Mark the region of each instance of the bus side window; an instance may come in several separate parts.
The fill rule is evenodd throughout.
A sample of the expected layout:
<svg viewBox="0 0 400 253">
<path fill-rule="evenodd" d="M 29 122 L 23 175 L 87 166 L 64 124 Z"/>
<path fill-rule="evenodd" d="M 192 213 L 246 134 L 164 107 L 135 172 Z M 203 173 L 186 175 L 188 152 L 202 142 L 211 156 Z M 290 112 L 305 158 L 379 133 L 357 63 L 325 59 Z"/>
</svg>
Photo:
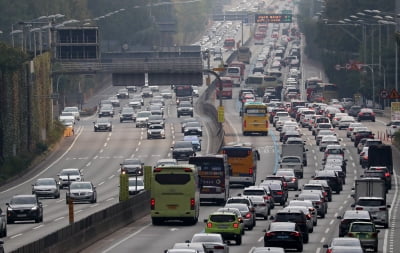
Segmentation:
<svg viewBox="0 0 400 253">
<path fill-rule="evenodd" d="M 257 160 L 260 160 L 260 155 L 258 150 L 255 151 Z"/>
</svg>

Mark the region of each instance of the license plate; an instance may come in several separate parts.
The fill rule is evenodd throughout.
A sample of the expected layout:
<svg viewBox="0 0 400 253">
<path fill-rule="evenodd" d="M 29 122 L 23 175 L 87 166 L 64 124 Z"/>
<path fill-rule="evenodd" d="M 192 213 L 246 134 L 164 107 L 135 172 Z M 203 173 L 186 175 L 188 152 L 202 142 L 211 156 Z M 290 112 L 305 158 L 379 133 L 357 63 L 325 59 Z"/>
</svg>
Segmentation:
<svg viewBox="0 0 400 253">
<path fill-rule="evenodd" d="M 359 233 L 358 236 L 359 239 L 364 239 L 368 237 L 367 234 L 361 233 Z"/>
<path fill-rule="evenodd" d="M 28 215 L 24 214 L 17 214 L 17 217 L 26 217 Z"/>
<path fill-rule="evenodd" d="M 228 227 L 228 225 L 218 225 L 218 228 L 223 229 L 227 229 Z"/>
<path fill-rule="evenodd" d="M 177 207 L 177 205 L 168 205 L 168 207 L 167 205 L 168 209 L 170 209 L 175 210 Z"/>
<path fill-rule="evenodd" d="M 280 239 L 287 239 L 290 237 L 287 235 L 278 235 L 277 238 Z"/>
</svg>

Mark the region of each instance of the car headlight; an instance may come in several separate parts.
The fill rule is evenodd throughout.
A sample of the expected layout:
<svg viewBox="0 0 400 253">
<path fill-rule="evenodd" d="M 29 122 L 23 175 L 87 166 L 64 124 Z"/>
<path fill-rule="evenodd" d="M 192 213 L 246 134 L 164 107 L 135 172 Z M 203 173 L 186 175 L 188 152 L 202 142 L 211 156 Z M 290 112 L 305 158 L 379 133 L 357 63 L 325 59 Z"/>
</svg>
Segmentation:
<svg viewBox="0 0 400 253">
<path fill-rule="evenodd" d="M 112 125 L 109 123 L 108 122 L 107 127 L 110 127 Z"/>
<path fill-rule="evenodd" d="M 39 207 L 35 206 L 30 209 L 32 210 L 37 210 L 38 208 Z"/>
<path fill-rule="evenodd" d="M 7 207 L 7 211 L 12 211 L 13 209 L 11 207 Z"/>
<path fill-rule="evenodd" d="M 161 130 L 160 134 L 163 135 L 165 134 L 164 130 Z"/>
</svg>

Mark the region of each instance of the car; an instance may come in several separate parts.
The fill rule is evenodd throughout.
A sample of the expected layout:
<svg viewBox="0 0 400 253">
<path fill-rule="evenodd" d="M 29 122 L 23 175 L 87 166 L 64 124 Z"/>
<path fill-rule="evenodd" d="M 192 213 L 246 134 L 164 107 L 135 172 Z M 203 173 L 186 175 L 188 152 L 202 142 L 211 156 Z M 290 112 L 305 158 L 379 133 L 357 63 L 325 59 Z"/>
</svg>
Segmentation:
<svg viewBox="0 0 400 253">
<path fill-rule="evenodd" d="M 269 209 L 273 209 L 274 207 L 274 201 L 272 195 L 268 186 L 264 187 L 256 186 L 248 186 L 250 187 L 245 187 L 243 190 L 242 195 L 245 196 L 251 197 L 252 196 L 260 196 L 264 198 L 267 202 L 269 206 Z"/>
<path fill-rule="evenodd" d="M 164 89 L 160 91 L 160 95 L 164 98 L 167 99 L 171 99 L 173 96 L 171 90 L 167 89 Z"/>
<path fill-rule="evenodd" d="M 335 191 L 338 195 L 343 189 L 343 187 L 342 182 L 339 177 L 339 176 L 336 171 L 330 170 L 318 170 L 320 171 L 316 171 L 314 176 L 313 177 L 314 180 L 325 180 L 327 181 L 329 186 L 331 187 L 332 191 Z"/>
<path fill-rule="evenodd" d="M 390 121 L 390 122 L 386 124 L 386 135 L 389 137 L 393 137 L 395 134 L 400 128 L 400 120 L 394 120 Z"/>
<path fill-rule="evenodd" d="M 99 110 L 98 116 L 99 118 L 102 117 L 113 117 L 114 115 L 114 109 L 112 105 L 105 104 L 107 105 L 102 105 Z"/>
<path fill-rule="evenodd" d="M 275 216 L 270 216 L 270 220 L 274 222 L 295 222 L 299 227 L 300 231 L 302 234 L 303 241 L 304 243 L 308 243 L 309 239 L 309 228 L 307 224 L 307 219 L 306 215 L 303 211 L 299 210 L 294 210 L 288 209 L 283 209 L 276 212 Z"/>
<path fill-rule="evenodd" d="M 133 108 L 134 109 L 139 109 L 144 105 L 144 101 L 142 97 L 135 97 L 131 99 L 130 99 L 128 103 L 128 106 Z"/>
<path fill-rule="evenodd" d="M 124 88 L 125 89 L 119 89 L 116 95 L 117 98 L 120 99 L 125 99 L 129 98 L 129 93 L 128 89 Z"/>
<path fill-rule="evenodd" d="M 21 221 L 34 220 L 35 223 L 43 222 L 43 207 L 42 202 L 39 201 L 36 195 L 15 195 L 11 198 L 9 203 L 6 203 L 7 209 L 7 224 L 12 224 L 16 221 Z"/>
<path fill-rule="evenodd" d="M 369 147 L 373 145 L 379 145 L 383 144 L 382 140 L 373 138 L 366 138 L 365 137 L 364 143 L 361 145 L 360 146 L 361 141 L 360 142 L 358 146 L 357 145 L 357 149 L 358 153 L 360 153 L 363 147 Z M 364 138 L 362 139 L 361 140 L 363 140 Z"/>
<path fill-rule="evenodd" d="M 357 117 L 359 112 L 360 112 L 362 108 L 360 107 L 362 106 L 355 105 L 351 106 L 348 110 L 349 117 L 350 116 Z"/>
<path fill-rule="evenodd" d="M 339 130 L 346 129 L 348 128 L 350 124 L 355 122 L 355 121 L 354 117 L 350 116 L 344 116 L 342 117 L 341 117 L 338 123 L 338 125 L 337 125 Z"/>
<path fill-rule="evenodd" d="M 331 252 L 332 253 L 337 252 L 358 253 L 364 253 L 364 249 L 362 248 L 360 240 L 358 238 L 344 237 L 335 237 L 337 238 L 332 238 L 332 241 L 328 244 L 324 244 L 323 247 L 327 249 L 327 252 Z"/>
<path fill-rule="evenodd" d="M 182 120 L 181 123 L 181 132 L 184 133 L 184 130 L 187 123 L 192 122 L 199 122 L 199 120 L 195 118 L 186 118 Z"/>
<path fill-rule="evenodd" d="M 163 125 L 159 124 L 152 124 L 148 127 L 147 132 L 147 139 L 154 139 L 158 138 L 165 139 L 165 131 Z"/>
<path fill-rule="evenodd" d="M 331 123 L 317 123 L 317 124 L 312 130 L 312 132 L 313 136 L 317 136 L 318 135 L 320 130 L 325 129 L 325 130 L 329 130 L 333 131 L 334 129 Z"/>
<path fill-rule="evenodd" d="M 265 234 L 264 235 L 264 247 L 270 247 L 272 246 L 277 247 L 281 247 L 285 249 L 295 249 L 300 252 L 304 251 L 303 250 L 303 238 L 301 230 L 297 224 L 293 222 L 271 222 L 268 228 L 264 230 Z"/>
<path fill-rule="evenodd" d="M 205 247 L 207 252 L 211 251 L 214 253 L 229 253 L 229 245 L 225 244 L 221 235 L 222 234 L 212 233 L 197 233 L 193 235 L 191 241 L 190 239 L 190 243 L 202 243 Z"/>
<path fill-rule="evenodd" d="M 112 130 L 112 121 L 110 119 L 106 118 L 97 118 L 96 121 L 93 122 L 94 128 L 94 132 L 103 131 L 107 131 L 111 132 Z"/>
<path fill-rule="evenodd" d="M 74 115 L 75 120 L 78 120 L 79 122 L 80 118 L 80 113 L 78 107 L 74 107 L 76 106 L 72 107 L 65 107 L 63 111 L 64 112 L 72 112 Z"/>
<path fill-rule="evenodd" d="M 275 173 L 275 175 L 279 176 L 283 176 L 287 184 L 288 188 L 290 188 L 297 191 L 299 187 L 298 182 L 298 180 L 293 169 L 279 168 Z"/>
<path fill-rule="evenodd" d="M 179 105 L 177 107 L 177 113 L 178 119 L 181 116 L 189 116 L 193 117 L 193 106 L 190 102 L 186 101 L 180 101 Z"/>
<path fill-rule="evenodd" d="M 317 134 L 315 138 L 316 142 L 316 145 L 319 146 L 321 141 L 324 136 L 336 136 L 336 133 L 334 131 L 330 130 L 321 130 L 318 132 L 318 136 Z"/>
<path fill-rule="evenodd" d="M 177 160 L 189 160 L 189 157 L 197 155 L 193 147 L 193 145 L 191 141 L 176 141 L 172 147 L 171 146 L 172 152 L 172 158 L 176 159 Z"/>
<path fill-rule="evenodd" d="M 357 115 L 357 121 L 360 122 L 363 120 L 372 120 L 370 121 L 375 122 L 375 114 L 372 109 L 368 108 L 363 108 L 359 111 Z"/>
<path fill-rule="evenodd" d="M 137 92 L 137 86 L 136 86 L 130 85 L 132 86 L 126 86 L 126 88 L 130 94 L 131 92 L 134 93 L 132 92 Z"/>
<path fill-rule="evenodd" d="M 78 181 L 83 181 L 83 175 L 80 169 L 76 168 L 65 168 L 67 169 L 63 169 L 58 175 L 59 185 L 61 189 L 62 189 L 69 186 L 71 182 Z"/>
<path fill-rule="evenodd" d="M 308 229 L 308 233 L 312 233 L 314 228 L 314 223 L 313 219 L 312 214 L 309 208 L 304 206 L 287 206 L 283 208 L 284 211 L 288 211 L 291 212 L 299 210 L 303 212 L 305 214 L 306 218 L 306 224 Z M 292 221 L 291 219 L 290 221 Z"/>
<path fill-rule="evenodd" d="M 350 138 L 350 140 L 354 142 L 355 138 L 355 136 L 356 136 L 358 132 L 366 131 L 370 131 L 369 130 L 368 128 L 364 126 L 359 126 L 361 127 L 354 127 L 354 128 L 351 133 Z"/>
<path fill-rule="evenodd" d="M 375 134 L 372 131 L 368 130 L 360 130 L 362 131 L 357 131 L 354 137 L 354 147 L 358 147 L 357 146 L 359 143 L 361 139 L 366 138 L 374 139 Z"/>
<path fill-rule="evenodd" d="M 248 229 L 249 230 L 253 230 L 253 229 L 256 225 L 256 220 L 255 207 L 253 202 L 251 200 L 252 206 L 253 207 L 249 207 L 246 203 L 240 202 L 230 202 L 230 203 L 227 201 L 224 207 L 227 208 L 238 208 L 241 213 L 242 214 L 244 227 Z"/>
<path fill-rule="evenodd" d="M 322 185 L 324 189 L 327 194 L 328 202 L 331 202 L 332 200 L 332 189 L 329 185 L 327 180 L 320 180 L 316 179 L 312 179 L 310 180 L 309 180 L 308 184 L 318 184 Z"/>
<path fill-rule="evenodd" d="M 68 121 L 68 122 L 72 121 L 74 125 L 76 121 L 74 112 L 67 112 L 63 111 L 63 113 L 62 111 L 59 117 L 59 121 L 63 123 L 64 122 Z"/>
<path fill-rule="evenodd" d="M 263 198 L 263 196 L 257 196 L 251 195 L 253 196 L 248 196 L 252 201 L 254 205 L 254 208 L 256 217 L 261 217 L 265 220 L 267 220 L 270 213 L 270 209 L 269 202 L 268 200 Z"/>
<path fill-rule="evenodd" d="M 378 234 L 381 230 L 377 230 L 374 223 L 372 222 L 367 222 L 355 221 L 357 222 L 352 222 L 349 227 L 347 234 L 344 236 L 348 237 L 352 237 L 357 238 L 360 240 L 361 244 L 364 249 L 371 248 L 372 248 L 374 252 L 377 252 L 378 248 Z"/>
<path fill-rule="evenodd" d="M 140 159 L 134 158 L 127 158 L 129 159 L 124 159 L 122 163 L 120 163 L 120 169 L 122 174 L 127 174 L 130 176 L 143 176 L 144 170 L 144 164 Z"/>
<path fill-rule="evenodd" d="M 110 100 L 112 104 L 113 107 L 120 107 L 120 101 L 117 96 L 112 96 L 107 99 Z"/>
<path fill-rule="evenodd" d="M 187 135 L 191 135 L 202 136 L 202 125 L 198 122 L 187 122 L 184 127 L 184 128 L 183 132 L 185 136 Z"/>
<path fill-rule="evenodd" d="M 311 221 L 312 219 L 313 226 L 316 226 L 318 222 L 317 211 L 310 200 L 290 200 L 287 206 L 284 207 L 304 207 L 308 208 L 310 216 Z"/>
<path fill-rule="evenodd" d="M 58 198 L 60 197 L 59 184 L 54 178 L 40 178 L 36 180 L 36 181 L 32 186 L 32 194 L 35 194 L 38 198 L 41 197 L 47 197 Z"/>
<path fill-rule="evenodd" d="M 7 219 L 5 214 L 4 214 L 2 209 L 0 207 L 0 238 L 6 237 L 7 235 Z M 0 253 L 2 252 L 0 248 Z M 1 246 L 1 242 L 0 240 L 0 244 Z M 3 252 L 4 253 L 4 250 Z"/>
<path fill-rule="evenodd" d="M 139 111 L 136 116 L 136 128 L 140 128 L 147 127 L 149 117 L 151 114 L 151 112 L 149 111 Z"/>
<path fill-rule="evenodd" d="M 177 165 L 177 161 L 176 159 L 168 158 L 164 158 L 166 159 L 161 159 L 157 161 L 155 166 L 154 167 L 166 166 L 173 165 Z"/>
<path fill-rule="evenodd" d="M 320 190 L 323 194 L 326 200 L 326 201 L 330 201 L 328 200 L 332 198 L 329 198 L 328 193 L 325 189 L 323 185 L 321 184 L 320 184 L 307 183 L 303 185 L 302 191 L 305 190 L 303 191 L 314 190 Z"/>
<path fill-rule="evenodd" d="M 346 135 L 349 139 L 350 138 L 355 127 L 361 127 L 363 126 L 362 123 L 356 122 L 352 123 L 350 123 L 347 129 Z"/>
<path fill-rule="evenodd" d="M 391 184 L 392 178 L 392 176 L 389 169 L 385 166 L 371 166 L 368 168 L 369 169 L 364 171 L 364 175 L 367 176 L 369 175 L 365 175 L 365 172 L 369 171 L 370 173 L 377 172 L 379 172 L 371 177 L 378 177 L 385 181 L 385 185 L 389 191 L 392 187 L 392 182 Z"/>
<path fill-rule="evenodd" d="M 238 217 L 235 213 L 228 211 L 217 212 L 219 211 L 210 214 L 207 219 L 203 219 L 206 224 L 204 231 L 206 233 L 217 233 L 221 234 L 222 238 L 225 240 L 235 240 L 237 245 L 242 245 L 242 231 L 239 223 L 243 223 L 243 220 Z"/>
<path fill-rule="evenodd" d="M 296 200 L 307 200 L 311 201 L 313 205 L 317 212 L 317 216 L 318 214 L 321 218 L 325 218 L 325 217 L 327 210 L 325 204 L 323 195 L 319 193 L 317 193 L 302 191 L 300 194 L 296 195 Z"/>
<path fill-rule="evenodd" d="M 196 135 L 186 135 L 183 140 L 186 141 L 191 141 L 193 146 L 193 148 L 196 152 L 201 151 L 201 139 Z"/>
<path fill-rule="evenodd" d="M 391 206 L 386 204 L 386 200 L 384 198 L 374 197 L 359 197 L 355 204 L 350 205 L 356 210 L 365 210 L 370 212 L 373 218 L 376 225 L 381 225 L 385 228 L 388 228 L 389 224 L 389 215 L 388 210 Z"/>
<path fill-rule="evenodd" d="M 136 120 L 135 112 L 133 108 L 131 107 L 124 107 L 121 109 L 120 116 L 120 123 L 122 123 L 126 121 L 131 121 L 135 122 Z"/>
<path fill-rule="evenodd" d="M 143 191 L 144 191 L 144 181 L 143 177 L 129 177 L 128 180 L 128 187 L 129 195 L 135 195 Z"/>
<path fill-rule="evenodd" d="M 151 110 L 151 115 L 149 115 L 147 122 L 147 127 L 151 126 L 153 124 L 161 125 L 164 129 L 165 125 L 165 120 L 162 115 L 154 115 Z"/>
<path fill-rule="evenodd" d="M 151 89 L 149 87 L 145 87 L 142 89 L 141 96 L 144 98 L 153 97 L 153 93 Z"/>
<path fill-rule="evenodd" d="M 355 221 L 361 221 L 374 222 L 373 218 L 369 212 L 370 211 L 362 210 L 346 210 L 344 214 L 341 216 L 337 216 L 337 219 L 340 219 L 339 230 L 339 237 L 344 237 L 347 233 L 351 223 Z"/>
<path fill-rule="evenodd" d="M 69 187 L 69 189 L 66 193 L 66 204 L 69 204 L 69 201 L 76 202 L 85 202 L 96 203 L 97 201 L 97 194 L 96 187 L 89 181 L 82 181 L 80 182 L 72 182 Z"/>
<path fill-rule="evenodd" d="M 279 180 L 271 180 L 269 181 L 264 181 L 258 186 L 265 187 L 263 188 L 269 187 L 270 190 L 273 198 L 274 203 L 278 203 L 282 206 L 285 204 L 288 198 L 288 192 L 283 185 L 283 183 Z"/>
<path fill-rule="evenodd" d="M 249 253 L 285 253 L 285 252 L 284 248 L 280 247 L 252 247 L 252 248 Z"/>
<path fill-rule="evenodd" d="M 217 209 L 217 212 L 231 212 L 235 214 L 238 218 L 240 220 L 242 220 L 242 221 L 239 225 L 241 229 L 242 233 L 240 234 L 244 235 L 245 233 L 245 226 L 243 221 L 244 221 L 244 216 L 243 218 L 242 214 L 238 208 L 230 207 L 222 207 Z"/>
<path fill-rule="evenodd" d="M 204 244 L 203 246 L 203 243 L 194 243 L 187 242 L 183 243 L 176 243 L 174 244 L 172 249 L 165 250 L 164 253 L 206 253 L 206 249 Z"/>
<path fill-rule="evenodd" d="M 330 145 L 340 145 L 339 141 L 341 141 L 335 136 L 329 135 L 327 136 L 323 136 L 319 144 L 319 150 L 324 152 L 325 151 L 327 146 Z"/>
</svg>

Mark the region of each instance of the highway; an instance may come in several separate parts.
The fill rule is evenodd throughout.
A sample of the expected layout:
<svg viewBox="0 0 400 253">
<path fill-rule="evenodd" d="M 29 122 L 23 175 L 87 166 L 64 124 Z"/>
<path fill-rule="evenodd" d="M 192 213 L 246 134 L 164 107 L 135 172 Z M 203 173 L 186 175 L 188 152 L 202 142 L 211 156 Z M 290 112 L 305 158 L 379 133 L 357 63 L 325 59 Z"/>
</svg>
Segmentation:
<svg viewBox="0 0 400 253">
<path fill-rule="evenodd" d="M 166 111 L 166 140 L 146 140 L 146 128 L 135 128 L 134 123 L 119 123 L 118 117 L 113 118 L 113 132 L 93 132 L 93 122 L 96 116 L 84 117 L 77 123 L 75 136 L 63 140 L 56 151 L 35 169 L 11 183 L 0 188 L 0 205 L 5 212 L 6 204 L 14 194 L 31 194 L 31 185 L 37 178 L 48 177 L 57 178 L 57 174 L 64 168 L 79 168 L 83 170 L 84 178 L 93 182 L 97 188 L 98 204 L 74 204 L 75 221 L 118 202 L 119 164 L 123 159 L 132 157 L 139 158 L 147 165 L 154 165 L 157 160 L 171 156 L 170 148 L 174 141 L 182 139 L 183 135 L 180 131 L 180 120 L 176 116 L 176 106 L 173 99 L 167 100 Z M 167 224 L 163 226 L 152 226 L 149 215 L 100 240 L 81 252 L 139 252 L 150 253 L 161 252 L 173 246 L 174 243 L 189 240 L 193 234 L 203 231 L 205 225 L 203 221 L 209 214 L 218 208 L 217 206 L 201 206 L 199 221 L 195 226 L 180 226 L 180 224 Z M 338 235 L 339 220 L 335 218 L 349 208 L 353 201 L 351 197 L 353 181 L 363 173 L 358 163 L 358 155 L 352 143 L 345 135 L 345 131 L 335 129 L 342 140 L 342 144 L 347 147 L 346 154 L 348 161 L 346 185 L 341 193 L 334 195 L 326 217 L 318 220 L 318 224 L 311 235 L 309 243 L 304 245 L 304 252 L 325 252 L 322 246 Z M 224 100 L 225 114 L 225 130 L 227 135 L 226 142 L 249 142 L 256 146 L 261 154 L 257 182 L 273 172 L 277 167 L 277 152 L 280 144 L 276 137 L 279 133 L 273 129 L 268 136 L 243 136 L 241 132 L 241 123 L 239 115 L 238 88 L 234 88 L 234 96 L 232 100 Z M 61 199 L 43 199 L 44 213 L 44 223 L 23 222 L 8 225 L 8 236 L 3 238 L 6 250 L 10 251 L 52 232 L 68 224 L 68 209 L 65 203 L 65 190 L 62 190 Z M 303 136 L 308 148 L 308 165 L 305 169 L 304 179 L 300 179 L 300 185 L 306 183 L 321 166 L 322 154 L 317 147 L 310 131 L 303 129 Z M 258 219 L 256 227 L 251 231 L 247 231 L 240 246 L 230 245 L 230 253 L 250 252 L 251 247 L 263 246 L 263 232 L 269 221 Z M 396 219 L 392 219 L 389 229 L 380 228 L 379 241 L 379 252 L 394 252 L 397 245 L 395 238 Z M 392 205 L 390 212 L 392 217 L 398 217 L 398 203 L 397 199 L 400 155 L 396 152 L 394 163 L 393 188 L 388 195 L 388 203 Z M 313 76 L 320 76 L 325 79 L 320 67 L 303 56 L 302 61 L 303 79 Z M 377 133 L 384 133 L 389 118 L 377 117 L 376 122 L 366 122 L 362 123 Z M 205 132 L 202 143 L 203 147 L 202 153 L 206 154 L 215 149 L 209 139 L 210 134 Z M 108 97 L 115 94 L 118 88 L 110 86 L 90 102 L 96 104 L 101 97 Z M 254 63 L 262 46 L 252 46 Z M 242 188 L 235 188 L 231 190 L 232 197 L 241 192 Z M 290 200 L 299 192 L 290 191 Z M 272 214 L 283 207 L 278 206 L 272 210 Z M 253 68 L 251 64 L 246 66 L 247 72 Z M 203 92 L 206 87 L 202 86 L 199 92 Z M 219 62 L 212 62 L 213 67 Z M 224 58 L 230 53 L 226 52 Z M 123 104 L 127 101 L 121 100 Z"/>
</svg>

